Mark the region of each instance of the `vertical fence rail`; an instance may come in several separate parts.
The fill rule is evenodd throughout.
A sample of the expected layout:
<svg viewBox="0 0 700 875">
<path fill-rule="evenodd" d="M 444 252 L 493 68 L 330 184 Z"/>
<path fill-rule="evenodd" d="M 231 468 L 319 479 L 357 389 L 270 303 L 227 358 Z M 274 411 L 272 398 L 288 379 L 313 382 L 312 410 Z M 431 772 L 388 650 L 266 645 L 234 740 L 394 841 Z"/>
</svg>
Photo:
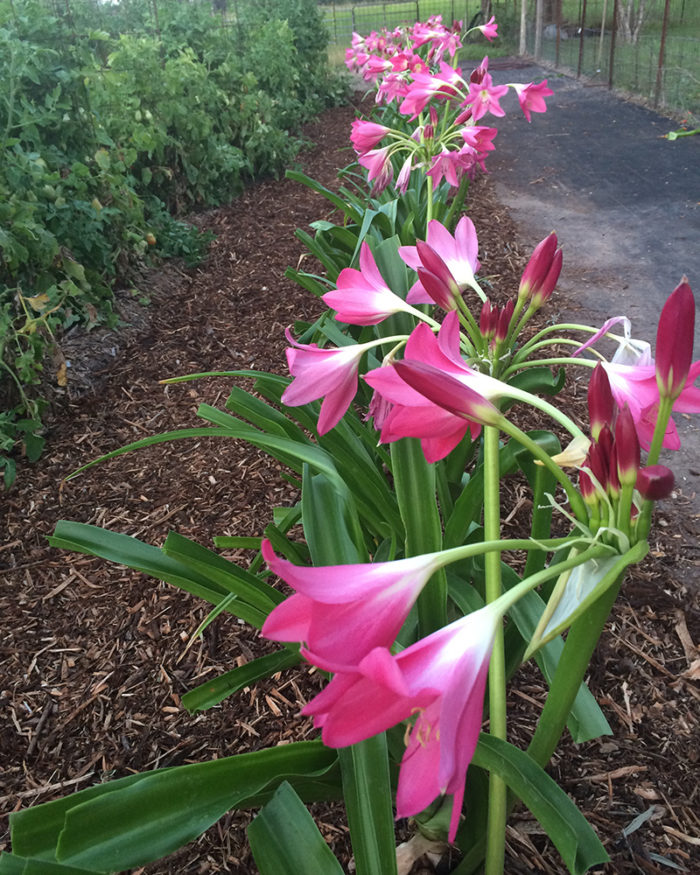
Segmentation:
<svg viewBox="0 0 700 875">
<path fill-rule="evenodd" d="M 658 106 L 661 97 L 664 63 L 665 44 L 667 32 L 670 3 L 670 0 L 665 0 L 664 12 L 663 16 L 657 72 L 655 87 L 654 104 Z"/>
</svg>

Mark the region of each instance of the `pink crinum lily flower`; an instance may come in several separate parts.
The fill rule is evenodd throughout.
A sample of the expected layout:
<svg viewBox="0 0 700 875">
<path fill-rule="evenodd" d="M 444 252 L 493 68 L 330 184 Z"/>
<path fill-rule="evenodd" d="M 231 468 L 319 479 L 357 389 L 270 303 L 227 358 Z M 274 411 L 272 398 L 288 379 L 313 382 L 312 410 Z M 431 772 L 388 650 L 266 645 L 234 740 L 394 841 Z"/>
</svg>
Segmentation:
<svg viewBox="0 0 700 875">
<path fill-rule="evenodd" d="M 619 346 L 611 360 L 602 362 L 609 379 L 613 397 L 620 408 L 628 404 L 635 424 L 641 445 L 645 450 L 649 449 L 655 428 L 660 398 L 659 382 L 667 381 L 670 397 L 674 397 L 672 410 L 685 413 L 700 413 L 700 389 L 693 384 L 700 375 L 700 360 L 691 363 L 694 314 L 694 302 L 689 285 L 684 281 L 671 295 L 661 314 L 657 336 L 657 357 L 661 354 L 661 364 L 653 360 L 648 343 L 630 338 L 630 321 L 624 317 L 610 318 L 593 336 L 573 354 L 576 355 L 608 333 L 615 324 L 623 323 L 624 337 L 619 339 Z M 662 444 L 667 449 L 678 450 L 681 444 L 675 423 L 670 418 Z M 680 296 L 673 297 L 681 289 Z"/>
<path fill-rule="evenodd" d="M 324 743 L 331 747 L 345 747 L 375 735 L 417 714 L 401 765 L 397 795 L 397 818 L 416 815 L 441 794 L 452 794 L 454 799 L 448 839 L 454 841 L 461 812 L 466 772 L 475 750 L 482 721 L 484 693 L 494 636 L 501 617 L 501 609 L 493 603 L 439 630 L 394 656 L 385 648 L 375 648 L 359 664 L 355 671 L 337 674 L 326 688 L 305 706 L 302 713 L 313 715 L 316 726 L 321 728 Z"/>
<path fill-rule="evenodd" d="M 385 147 L 380 149 L 373 149 L 361 155 L 358 159 L 359 164 L 368 169 L 368 181 L 373 183 L 372 190 L 374 194 L 378 194 L 386 188 L 393 176 L 393 168 L 390 156 L 389 147 Z"/>
<path fill-rule="evenodd" d="M 525 84 L 515 83 L 510 83 L 510 85 L 516 92 L 520 106 L 528 122 L 531 122 L 531 112 L 541 113 L 546 112 L 547 108 L 544 97 L 552 96 L 554 92 L 548 87 L 546 79 L 539 83 L 529 83 Z"/>
<path fill-rule="evenodd" d="M 508 85 L 495 86 L 490 73 L 485 73 L 479 82 L 470 82 L 469 93 L 463 105 L 471 105 L 473 121 L 477 121 L 488 113 L 500 117 L 504 116 L 505 112 L 500 105 L 500 100 L 508 91 Z"/>
<path fill-rule="evenodd" d="M 375 148 L 378 144 L 391 129 L 380 124 L 365 120 L 359 119 L 355 119 L 352 123 L 351 135 L 350 139 L 357 154 L 363 154 Z"/>
<path fill-rule="evenodd" d="M 263 624 L 262 635 L 274 641 L 303 641 L 302 655 L 310 662 L 327 671 L 354 671 L 359 663 L 375 648 L 391 646 L 423 587 L 435 571 L 444 564 L 443 554 L 435 553 L 386 562 L 318 567 L 297 566 L 275 555 L 269 541 L 263 541 L 262 554 L 270 569 L 297 591 L 274 609 Z"/>
<path fill-rule="evenodd" d="M 489 399 L 500 397 L 503 383 L 468 367 L 459 354 L 459 323 L 457 313 L 453 310 L 444 320 L 437 338 L 426 324 L 419 325 L 412 333 L 406 345 L 403 361 L 393 366 L 377 368 L 366 374 L 364 378 L 384 400 L 391 403 L 391 410 L 381 419 L 381 442 L 391 442 L 404 437 L 419 438 L 427 461 L 434 462 L 446 456 L 470 430 L 472 438 L 478 436 L 482 421 L 491 421 L 498 413 Z M 458 397 L 461 404 L 459 413 L 444 408 L 437 397 L 432 399 L 429 391 L 418 390 L 406 380 L 406 376 L 401 369 L 415 365 L 433 369 L 423 382 L 438 391 L 440 378 L 450 379 L 453 398 Z"/>
<path fill-rule="evenodd" d="M 363 241 L 360 252 L 360 269 L 344 268 L 338 276 L 336 290 L 326 293 L 322 297 L 327 306 L 337 311 L 336 318 L 342 322 L 358 325 L 374 325 L 391 315 L 402 311 L 412 313 L 420 318 L 424 318 L 422 314 L 389 289 L 382 277 L 367 243 Z"/>
<path fill-rule="evenodd" d="M 454 68 L 445 62 L 441 60 L 439 73 L 414 73 L 413 80 L 408 86 L 400 107 L 400 113 L 415 118 L 425 107 L 432 98 L 453 99 L 460 95 L 460 90 L 465 84 L 459 68 Z"/>
<path fill-rule="evenodd" d="M 362 354 L 376 344 L 353 344 L 337 348 L 322 349 L 315 344 L 301 344 L 295 341 L 287 328 L 286 337 L 292 347 L 286 350 L 289 369 L 294 379 L 281 396 L 282 403 L 292 407 L 301 405 L 323 398 L 318 424 L 318 434 L 324 434 L 335 426 L 342 418 L 356 394 L 359 365 Z"/>
<path fill-rule="evenodd" d="M 493 15 L 487 23 L 476 28 L 481 31 L 484 37 L 491 42 L 498 36 L 497 29 L 498 26 Z"/>
<path fill-rule="evenodd" d="M 437 220 L 431 220 L 428 224 L 426 244 L 444 265 L 438 277 L 447 287 L 456 286 L 460 292 L 469 287 L 479 290 L 474 274 L 481 268 L 477 257 L 478 243 L 476 232 L 473 222 L 464 215 L 458 223 L 453 237 L 447 229 Z M 432 267 L 426 266 L 416 246 L 401 246 L 398 251 L 404 262 L 415 271 L 424 268 L 435 274 L 435 261 L 431 262 Z M 419 279 L 410 290 L 406 300 L 411 304 L 422 303 L 436 303 Z"/>
</svg>

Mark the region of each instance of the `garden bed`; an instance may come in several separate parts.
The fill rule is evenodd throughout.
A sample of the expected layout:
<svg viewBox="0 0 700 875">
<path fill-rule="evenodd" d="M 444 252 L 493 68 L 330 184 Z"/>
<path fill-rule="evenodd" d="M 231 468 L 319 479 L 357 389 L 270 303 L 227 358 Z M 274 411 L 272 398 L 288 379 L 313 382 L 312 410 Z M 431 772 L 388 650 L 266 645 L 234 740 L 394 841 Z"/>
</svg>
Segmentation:
<svg viewBox="0 0 700 875">
<path fill-rule="evenodd" d="M 293 231 L 325 215 L 328 203 L 299 184 L 269 181 L 256 185 L 229 206 L 198 216 L 197 224 L 218 234 L 207 263 L 191 271 L 171 265 L 147 277 L 141 287 L 151 303 L 126 334 L 92 333 L 84 343 L 72 338 L 64 351 L 71 364 L 69 385 L 53 402 L 47 452 L 38 464 L 20 466 L 17 486 L 6 498 L 6 539 L 0 551 L 0 568 L 7 582 L 0 593 L 6 631 L 0 650 L 0 742 L 4 766 L 0 787 L 4 813 L 135 771 L 205 760 L 314 736 L 310 723 L 297 714 L 321 681 L 305 668 L 283 674 L 193 718 L 180 705 L 180 695 L 204 680 L 262 653 L 270 646 L 231 616 L 222 616 L 190 647 L 190 637 L 208 611 L 204 603 L 139 574 L 93 559 L 47 549 L 45 539 L 60 518 L 102 525 L 160 545 L 170 529 L 209 545 L 212 534 L 259 535 L 268 521 L 270 505 L 291 504 L 295 497 L 276 464 L 247 444 L 200 439 L 149 448 L 100 465 L 65 485 L 61 479 L 92 458 L 147 435 L 198 424 L 194 411 L 200 402 L 223 405 L 231 380 L 214 379 L 162 388 L 158 379 L 193 372 L 251 367 L 285 373 L 283 329 L 296 319 L 314 317 L 321 309 L 311 296 L 282 276 L 306 256 Z M 615 734 L 578 747 L 565 741 L 553 759 L 552 772 L 597 829 L 612 859 L 607 873 L 671 871 L 649 855 L 657 854 L 693 873 L 700 866 L 700 821 L 697 816 L 698 693 L 700 620 L 692 574 L 697 554 L 696 521 L 687 519 L 680 498 L 661 504 L 650 557 L 631 571 L 592 666 L 590 684 Z M 478 230 L 483 274 L 496 277 L 501 291 L 515 292 L 525 259 L 507 211 L 496 202 L 488 179 L 481 179 L 470 194 L 470 213 Z M 244 838 L 248 813 L 233 813 L 177 855 L 140 872 L 255 872 Z M 352 156 L 347 136 L 355 107 L 331 109 L 306 130 L 315 145 L 303 158 L 303 170 L 328 186 Z M 562 872 L 562 864 L 533 819 L 516 813 L 509 831 L 507 872 Z M 538 673 L 528 668 L 511 685 L 512 706 L 526 705 L 512 723 L 513 741 L 526 744 L 545 691 Z M 341 807 L 314 807 L 322 833 L 346 866 L 350 854 Z M 515 531 L 527 500 L 513 483 L 508 490 L 507 532 Z M 565 389 L 571 413 L 584 413 L 585 389 L 572 381 Z M 4 833 L 0 849 L 10 849 Z"/>
</svg>

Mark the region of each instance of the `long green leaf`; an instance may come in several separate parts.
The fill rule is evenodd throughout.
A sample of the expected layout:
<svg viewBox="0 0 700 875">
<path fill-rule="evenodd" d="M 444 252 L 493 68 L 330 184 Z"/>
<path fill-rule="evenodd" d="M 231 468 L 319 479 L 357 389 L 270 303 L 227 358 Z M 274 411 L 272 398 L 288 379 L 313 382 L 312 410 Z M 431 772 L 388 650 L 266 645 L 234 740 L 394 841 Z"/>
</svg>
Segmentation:
<svg viewBox="0 0 700 875">
<path fill-rule="evenodd" d="M 299 171 L 287 170 L 285 175 L 287 179 L 300 183 L 310 188 L 323 196 L 347 216 L 354 223 L 359 224 L 362 218 L 361 213 L 349 203 L 316 180 Z"/>
<path fill-rule="evenodd" d="M 302 519 L 305 537 L 311 553 L 312 560 L 315 565 L 332 564 L 351 564 L 358 561 L 367 561 L 367 556 L 363 542 L 362 531 L 353 503 L 322 474 L 312 475 L 309 469 L 305 467 L 302 490 Z M 331 562 L 327 561 L 327 557 L 334 557 Z"/>
<path fill-rule="evenodd" d="M 436 500 L 435 467 L 426 461 L 418 439 L 406 438 L 393 444 L 391 448 L 392 470 L 397 498 L 405 530 L 405 556 L 413 556 L 442 550 L 442 527 Z M 434 574 L 421 593 L 417 602 L 421 636 L 426 636 L 447 624 L 447 578 L 443 569 Z"/>
<path fill-rule="evenodd" d="M 230 593 L 234 594 L 266 615 L 271 609 L 284 600 L 284 596 L 267 583 L 230 561 L 197 543 L 174 532 L 170 532 L 162 548 L 163 552 L 210 580 L 219 584 Z"/>
<path fill-rule="evenodd" d="M 239 690 L 275 673 L 298 664 L 301 660 L 300 654 L 288 650 L 281 650 L 255 659 L 248 663 L 224 673 L 210 680 L 185 694 L 181 700 L 184 707 L 192 714 L 212 707 Z"/>
<path fill-rule="evenodd" d="M 200 597 L 213 604 L 217 604 L 230 594 L 224 587 L 163 553 L 159 548 L 144 543 L 133 537 L 86 524 L 69 521 L 59 521 L 53 534 L 48 540 L 52 547 L 70 550 L 99 557 L 143 572 Z"/>
<path fill-rule="evenodd" d="M 281 412 L 243 389 L 239 387 L 233 387 L 226 402 L 226 407 L 267 433 L 285 436 L 303 443 L 309 443 L 309 440 L 299 426 Z"/>
<path fill-rule="evenodd" d="M 338 752 L 343 781 L 343 792 L 349 824 L 357 875 L 394 875 L 396 871 L 396 857 L 391 785 L 388 762 L 386 735 L 382 733 Z"/>
<path fill-rule="evenodd" d="M 261 875 L 316 875 L 343 875 L 343 870 L 327 845 L 308 811 L 288 782 L 283 782 L 273 796 L 248 827 L 247 833 L 253 855 Z"/>
<path fill-rule="evenodd" d="M 225 430 L 211 427 L 201 427 L 186 429 L 176 430 L 148 437 L 131 443 L 97 458 L 82 466 L 71 473 L 65 479 L 70 480 L 89 468 L 108 460 L 135 450 L 152 446 L 158 444 L 193 437 L 222 437 L 230 436 Z"/>
<path fill-rule="evenodd" d="M 118 871 L 145 864 L 173 852 L 202 833 L 229 809 L 264 804 L 283 780 L 289 780 L 303 799 L 311 800 L 336 798 L 339 792 L 335 753 L 316 742 L 301 742 L 218 760 L 140 774 L 130 783 L 118 781 L 78 793 L 73 797 L 13 814 L 11 818 L 13 848 L 16 853 L 103 871 Z"/>
<path fill-rule="evenodd" d="M 552 778 L 524 752 L 504 741 L 481 733 L 472 763 L 476 765 L 497 773 L 535 816 L 559 852 L 571 875 L 582 875 L 592 867 L 609 861 L 609 857 L 599 839 L 578 808 Z"/>
<path fill-rule="evenodd" d="M 39 859 L 15 856 L 14 854 L 2 853 L 0 857 L 0 875 L 95 875 L 97 870 L 81 868 L 70 865 L 66 865 Z"/>
<path fill-rule="evenodd" d="M 340 478 L 330 455 L 316 445 L 300 443 L 290 438 L 277 435 L 269 435 L 226 413 L 203 403 L 198 410 L 198 416 L 220 426 L 222 432 L 231 437 L 242 439 L 266 451 L 296 471 L 301 471 L 301 463 L 306 463 L 316 470 L 325 474 L 331 479 L 340 482 Z"/>
<path fill-rule="evenodd" d="M 395 872 L 396 862 L 391 786 L 386 739 L 382 734 L 339 751 L 343 785 L 343 791 L 355 861 L 358 875 L 391 875 Z M 342 513 L 327 517 L 326 504 L 302 495 L 304 532 L 316 565 L 348 564 L 366 561 L 366 553 L 359 549 Z M 327 497 L 334 486 L 331 482 L 311 481 L 320 486 Z M 306 476 L 304 489 L 308 490 L 310 481 Z M 332 504 L 343 497 L 338 493 Z"/>
</svg>

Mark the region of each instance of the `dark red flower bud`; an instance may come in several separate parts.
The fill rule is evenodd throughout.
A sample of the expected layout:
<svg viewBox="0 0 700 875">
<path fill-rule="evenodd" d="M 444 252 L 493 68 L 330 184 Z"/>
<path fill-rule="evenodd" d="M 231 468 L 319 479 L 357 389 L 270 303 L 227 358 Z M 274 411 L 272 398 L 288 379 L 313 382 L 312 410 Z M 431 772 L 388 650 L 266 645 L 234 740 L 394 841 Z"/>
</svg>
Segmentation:
<svg viewBox="0 0 700 875">
<path fill-rule="evenodd" d="M 666 498 L 671 494 L 674 486 L 674 476 L 672 471 L 665 466 L 661 465 L 653 465 L 640 469 L 637 478 L 636 487 L 643 498 L 655 501 Z"/>
<path fill-rule="evenodd" d="M 489 300 L 487 300 L 483 303 L 480 315 L 479 324 L 480 330 L 483 337 L 488 340 L 493 336 L 492 321 L 491 317 L 493 308 Z"/>
<path fill-rule="evenodd" d="M 588 387 L 588 403 L 590 426 L 593 439 L 597 441 L 604 425 L 612 426 L 616 408 L 608 376 L 603 366 L 600 362 L 594 369 Z"/>
<path fill-rule="evenodd" d="M 681 282 L 671 294 L 664 305 L 659 321 L 656 344 L 656 373 L 660 396 L 674 400 L 679 396 L 684 387 L 692 361 L 694 339 L 695 307 L 694 297 L 685 275 Z"/>
<path fill-rule="evenodd" d="M 626 403 L 618 414 L 615 426 L 615 444 L 619 479 L 621 484 L 630 486 L 635 485 L 640 463 L 640 445 L 634 420 L 628 405 Z"/>
<path fill-rule="evenodd" d="M 495 332 L 495 339 L 498 341 L 502 341 L 506 339 L 514 309 L 514 303 L 511 299 L 503 308 L 500 313 L 497 326 Z"/>
<path fill-rule="evenodd" d="M 439 306 L 448 312 L 456 308 L 455 295 L 455 291 L 448 286 L 442 279 L 425 268 L 419 267 L 417 271 L 418 276 L 423 287 L 428 294 L 435 302 Z"/>
<path fill-rule="evenodd" d="M 587 465 L 593 477 L 597 483 L 596 489 L 600 487 L 604 492 L 607 491 L 609 464 L 609 452 L 605 452 L 599 443 L 592 445 L 588 455 Z"/>
<path fill-rule="evenodd" d="M 599 499 L 597 491 L 588 473 L 584 470 L 579 470 L 579 487 L 583 498 L 586 503 L 592 505 L 596 505 Z M 588 458 L 584 465 L 589 466 Z"/>
<path fill-rule="evenodd" d="M 557 250 L 557 236 L 553 232 L 536 246 L 522 276 L 518 293 L 519 298 L 530 298 L 534 306 L 540 307 L 552 293 L 561 272 L 562 260 L 561 250 Z"/>
</svg>

